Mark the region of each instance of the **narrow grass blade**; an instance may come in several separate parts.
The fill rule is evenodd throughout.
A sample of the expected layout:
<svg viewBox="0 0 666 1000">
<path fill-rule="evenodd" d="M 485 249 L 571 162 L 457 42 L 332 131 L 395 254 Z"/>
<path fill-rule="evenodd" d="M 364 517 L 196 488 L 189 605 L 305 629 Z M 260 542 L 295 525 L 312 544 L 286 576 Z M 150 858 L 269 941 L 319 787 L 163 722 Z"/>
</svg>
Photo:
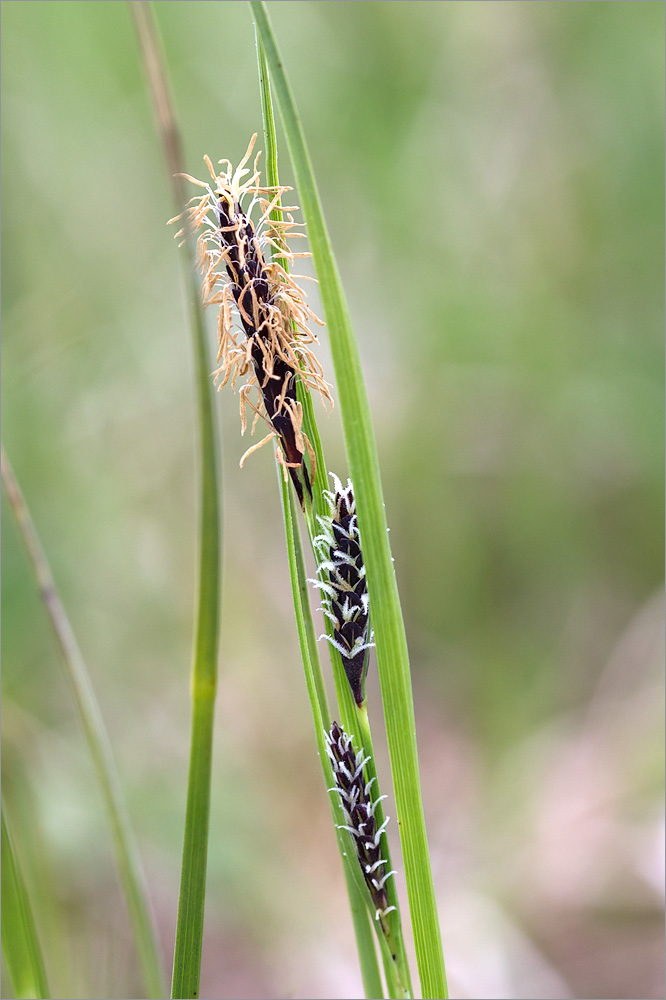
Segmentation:
<svg viewBox="0 0 666 1000">
<path fill-rule="evenodd" d="M 391 997 L 412 996 L 412 987 L 402 931 L 397 893 L 394 880 L 389 879 L 387 889 L 392 912 L 388 916 L 391 938 L 389 952 L 382 950 L 389 993 Z M 314 448 L 316 459 L 316 474 L 314 481 L 313 511 L 307 505 L 304 511 L 314 556 L 314 535 L 318 533 L 316 515 L 324 513 L 326 506 L 323 492 L 327 484 L 327 476 L 319 432 L 313 411 L 311 394 L 301 383 L 299 394 L 304 416 L 304 428 Z M 279 187 L 277 143 L 269 72 L 261 41 L 256 38 L 265 141 L 268 184 L 273 187 Z M 339 716 L 349 728 L 352 719 L 358 723 L 358 715 L 338 652 L 330 648 L 339 705 Z M 363 953 L 369 948 L 367 914 L 362 926 L 357 923 L 365 907 L 359 905 L 359 895 L 356 891 L 349 899 L 357 933 L 357 941 L 362 969 L 372 962 L 376 967 L 376 954 L 373 944 L 371 952 Z M 294 511 L 293 499 L 290 495 L 291 512 L 299 576 L 300 598 L 309 623 L 308 638 L 314 638 L 304 575 L 299 537 Z M 365 724 L 358 729 L 367 754 L 372 759 L 368 762 L 369 776 L 375 780 L 378 793 L 379 782 L 374 763 L 374 752 L 366 713 L 364 713 Z M 383 851 L 388 871 L 392 869 L 388 841 L 385 840 Z M 316 663 L 315 677 L 321 677 L 316 650 L 313 659 Z M 380 800 L 377 811 L 379 825 L 384 822 Z M 345 866 L 348 889 L 353 889 L 354 885 Z M 377 927 L 378 939 L 384 944 L 383 932 Z M 279 204 L 273 216 L 279 221 Z M 288 260 L 282 259 L 283 266 L 288 270 Z"/>
<path fill-rule="evenodd" d="M 413 703 L 406 638 L 388 540 L 377 453 L 359 356 L 337 267 L 335 262 L 304 136 L 264 2 L 250 0 L 258 33 L 264 49 L 291 156 L 319 284 L 329 334 L 349 465 L 357 500 L 376 640 L 378 665 L 399 822 L 411 916 L 423 996 L 433 1000 L 447 996 L 441 940 L 420 789 Z"/>
<path fill-rule="evenodd" d="M 32 564 L 41 594 L 62 652 L 66 675 L 76 702 L 114 842 L 120 876 L 126 900 L 138 955 L 149 998 L 164 997 L 164 986 L 156 934 L 148 904 L 145 884 L 138 853 L 124 803 L 108 737 L 85 663 L 60 598 L 46 558 L 12 468 L 3 449 L 1 462 L 2 480 L 8 501 Z"/>
<path fill-rule="evenodd" d="M 282 478 L 284 489 L 282 496 L 283 514 L 285 518 L 285 525 L 290 571 L 292 575 L 292 588 L 295 608 L 298 601 L 299 610 L 296 621 L 302 615 L 306 642 L 313 674 L 317 699 L 325 726 L 330 724 L 330 716 L 319 658 L 315 631 L 309 603 L 309 593 L 302 548 L 297 522 L 296 508 L 292 494 L 289 489 L 289 484 L 284 482 L 281 467 L 277 470 Z M 284 508 L 285 500 L 289 502 L 289 520 L 286 516 Z M 292 568 L 291 553 L 292 547 L 294 554 L 294 565 Z M 303 641 L 300 634 L 299 641 Z"/>
<path fill-rule="evenodd" d="M 191 333 L 195 358 L 199 437 L 199 573 L 196 630 L 191 679 L 192 704 L 190 757 L 185 829 L 171 995 L 175 998 L 198 997 L 203 934 L 210 803 L 214 708 L 216 690 L 221 586 L 221 539 L 218 446 L 213 404 L 213 392 L 198 278 L 196 274 L 193 248 L 189 239 L 186 243 L 188 257 L 188 290 Z M 165 66 L 151 6 L 148 2 L 132 2 L 131 7 L 137 28 L 172 190 L 174 206 L 178 214 L 183 210 L 185 201 L 181 179 L 177 176 L 183 169 L 180 133 L 167 81 Z"/>
<path fill-rule="evenodd" d="M 309 694 L 317 703 L 311 704 L 316 726 L 322 721 L 328 729 L 330 719 L 310 609 L 308 588 L 293 496 L 278 464 L 278 477 L 280 485 L 293 599 L 299 638 Z M 384 995 L 377 959 L 374 938 L 364 897 L 359 891 L 351 875 L 348 857 L 343 854 L 342 858 L 365 995 L 378 1000 Z M 262 46 L 257 37 L 257 54 L 265 143 L 267 184 L 271 187 L 279 187 L 276 131 L 268 68 Z M 325 475 L 321 443 L 317 434 L 309 439 L 314 442 L 317 466 L 314 483 L 315 489 Z M 316 430 L 312 414 L 310 393 L 300 384 L 299 398 L 304 409 L 309 404 L 308 412 L 311 418 L 306 432 Z M 278 258 L 283 267 L 288 270 L 289 264 L 287 258 Z M 281 214 L 278 205 L 272 216 L 280 221 Z"/>
<path fill-rule="evenodd" d="M 1 827 L 2 899 L 2 953 L 10 978 L 14 995 L 19 1000 L 23 998 L 46 998 L 50 996 L 42 953 L 29 899 L 7 824 L 5 804 L 3 800 Z"/>
</svg>

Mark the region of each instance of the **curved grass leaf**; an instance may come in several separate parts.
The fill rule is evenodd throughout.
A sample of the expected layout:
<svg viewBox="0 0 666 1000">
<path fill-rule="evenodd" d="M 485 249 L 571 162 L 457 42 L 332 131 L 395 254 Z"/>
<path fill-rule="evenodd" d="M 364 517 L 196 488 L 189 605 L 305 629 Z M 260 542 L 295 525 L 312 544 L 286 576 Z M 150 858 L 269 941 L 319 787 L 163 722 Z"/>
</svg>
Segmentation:
<svg viewBox="0 0 666 1000">
<path fill-rule="evenodd" d="M 411 997 L 412 989 L 399 912 L 399 903 L 394 880 L 389 879 L 387 890 L 392 911 L 388 918 L 391 936 L 390 949 L 379 925 L 375 925 L 384 963 L 389 997 Z M 349 870 L 349 855 L 343 851 L 343 862 L 364 983 L 369 997 L 378 993 L 374 980 L 379 981 L 375 950 L 369 930 L 365 888 L 360 892 Z M 303 384 L 298 384 L 298 396 L 303 408 L 305 430 L 314 448 L 317 463 L 312 508 L 306 502 L 304 512 L 315 559 L 314 538 L 316 532 L 316 514 L 323 514 L 327 506 L 323 494 L 327 481 L 321 441 L 313 410 L 311 394 Z M 297 622 L 300 615 L 304 616 L 313 670 L 318 690 L 324 691 L 316 648 L 293 498 L 289 493 L 291 521 L 285 515 L 288 549 L 294 545 L 298 582 L 298 595 L 292 578 L 294 601 L 300 600 L 300 611 L 296 610 Z M 270 187 L 279 188 L 277 143 L 269 72 L 261 42 L 257 37 L 257 52 L 266 150 L 267 178 Z M 338 653 L 329 647 L 334 673 L 339 708 L 338 715 L 349 732 L 358 717 L 347 679 Z M 374 753 L 368 724 L 362 730 L 365 749 L 371 760 L 376 788 L 379 793 L 379 782 L 374 766 Z M 383 849 L 387 870 L 392 870 L 388 841 L 385 837 Z M 325 696 L 320 694 L 320 703 L 323 716 L 328 719 Z M 280 222 L 279 202 L 270 217 Z M 380 826 L 383 820 L 380 801 L 376 810 Z M 286 509 L 285 491 L 288 487 L 283 483 L 283 513 Z M 288 261 L 282 258 L 282 264 L 288 270 Z M 289 569 L 293 572 L 291 557 Z"/>
<path fill-rule="evenodd" d="M 189 262 L 187 271 L 191 337 L 194 355 L 199 437 L 199 566 L 195 640 L 191 676 L 192 714 L 187 803 L 171 993 L 172 999 L 198 997 L 203 935 L 209 825 L 214 711 L 216 689 L 221 588 L 221 507 L 219 489 L 219 450 L 213 403 L 213 389 L 210 374 L 212 366 L 207 347 L 198 276 L 195 271 L 195 257 L 191 239 L 183 245 Z M 151 5 L 146 2 L 132 2 L 131 7 L 137 28 L 176 210 L 179 214 L 186 203 L 180 174 L 183 170 L 180 136 Z"/>
<path fill-rule="evenodd" d="M 435 1000 L 447 997 L 441 940 L 420 788 L 413 703 L 407 644 L 387 533 L 377 453 L 358 352 L 303 133 L 264 2 L 249 0 L 266 57 L 289 148 L 319 284 L 330 340 L 348 459 L 356 497 L 376 640 L 378 666 L 395 793 L 411 917 L 423 996 Z"/>
<path fill-rule="evenodd" d="M 278 464 L 277 472 L 280 488 L 293 600 L 299 640 L 309 696 L 316 730 L 330 727 L 330 719 L 310 608 L 308 588 L 295 506 L 289 486 Z M 344 851 L 339 837 L 342 859 L 365 994 L 368 999 L 380 1000 L 384 996 L 365 896 L 356 885 L 350 870 L 350 858 Z M 265 142 L 267 183 L 271 187 L 279 187 L 277 144 L 268 68 L 261 43 L 257 37 L 257 56 Z M 311 395 L 299 381 L 298 394 L 308 423 L 306 430 L 314 444 L 317 466 L 314 482 L 315 495 L 320 496 L 325 474 L 323 454 L 312 411 Z M 325 777 L 332 778 L 327 769 L 328 760 L 321 733 L 317 733 L 317 741 Z M 271 215 L 280 222 L 281 214 L 279 204 Z M 286 258 L 278 258 L 283 267 L 288 270 L 289 264 Z"/>
</svg>

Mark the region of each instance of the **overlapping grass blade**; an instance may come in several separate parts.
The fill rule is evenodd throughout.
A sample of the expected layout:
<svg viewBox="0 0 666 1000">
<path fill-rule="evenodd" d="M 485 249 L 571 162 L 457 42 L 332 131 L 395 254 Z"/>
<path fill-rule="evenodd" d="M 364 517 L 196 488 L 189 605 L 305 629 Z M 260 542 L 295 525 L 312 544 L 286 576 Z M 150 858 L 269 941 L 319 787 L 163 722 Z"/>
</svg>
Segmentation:
<svg viewBox="0 0 666 1000">
<path fill-rule="evenodd" d="M 278 463 L 277 471 L 280 486 L 293 600 L 306 681 L 316 729 L 320 729 L 317 739 L 322 766 L 330 788 L 330 768 L 322 739 L 323 729 L 329 727 L 330 719 L 309 602 L 308 588 L 295 506 L 289 486 Z M 352 877 L 349 853 L 341 852 L 365 994 L 367 998 L 381 998 L 384 994 L 368 912 L 364 895 Z M 261 43 L 257 38 L 257 54 L 265 144 L 267 184 L 271 187 L 279 187 L 276 131 L 268 68 Z M 317 433 L 315 441 L 317 468 L 314 482 L 315 492 L 321 493 L 320 483 L 325 476 L 323 454 Z M 308 391 L 299 385 L 299 398 L 309 418 L 308 429 L 312 435 L 311 397 Z M 279 220 L 281 214 L 278 206 L 272 215 Z M 289 265 L 285 257 L 279 261 L 286 270 Z"/>
<path fill-rule="evenodd" d="M 249 0 L 266 57 L 290 153 L 317 274 L 330 340 L 349 465 L 357 500 L 376 640 L 378 665 L 399 822 L 411 916 L 423 996 L 435 1000 L 447 996 L 441 940 L 420 789 L 413 704 L 406 638 L 388 539 L 376 448 L 358 350 L 329 238 L 304 136 L 264 3 L 259 0 Z"/>
</svg>

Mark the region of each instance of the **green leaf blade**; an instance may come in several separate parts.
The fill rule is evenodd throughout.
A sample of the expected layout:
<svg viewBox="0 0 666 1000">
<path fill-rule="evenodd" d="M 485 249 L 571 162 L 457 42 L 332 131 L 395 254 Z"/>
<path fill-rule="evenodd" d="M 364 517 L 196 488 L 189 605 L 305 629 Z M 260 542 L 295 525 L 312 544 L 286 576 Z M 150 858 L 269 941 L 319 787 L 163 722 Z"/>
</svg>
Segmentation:
<svg viewBox="0 0 666 1000">
<path fill-rule="evenodd" d="M 326 787 L 330 789 L 332 778 L 322 732 L 330 727 L 330 718 L 310 607 L 302 548 L 293 497 L 280 465 L 276 462 L 285 532 L 293 602 L 302 661 L 315 729 L 315 734 Z M 381 1000 L 384 994 L 364 891 L 353 877 L 351 854 L 343 849 L 340 835 L 336 837 L 340 850 L 360 964 L 361 975 L 366 997 Z M 266 153 L 266 171 L 268 186 L 279 187 L 277 141 L 268 67 L 261 42 L 257 36 L 257 53 Z M 326 475 L 321 444 L 313 413 L 310 393 L 300 382 L 297 387 L 304 415 L 304 426 L 315 450 L 317 466 L 314 487 L 321 494 Z M 281 212 L 277 207 L 271 214 L 271 218 L 281 220 Z M 288 271 L 290 262 L 282 257 L 281 264 Z M 332 810 L 335 821 L 335 812 L 340 803 L 335 803 Z"/>
<path fill-rule="evenodd" d="M 2 953 L 10 978 L 14 994 L 18 998 L 34 998 L 46 1000 L 50 995 L 41 947 L 27 890 L 7 824 L 6 810 L 4 800 L 2 806 L 1 831 L 2 891 Z"/>
<path fill-rule="evenodd" d="M 413 704 L 406 638 L 388 539 L 377 453 L 359 356 L 340 279 L 331 246 L 304 136 L 264 3 L 259 0 L 249 0 L 268 63 L 290 153 L 317 274 L 330 339 L 348 459 L 356 497 L 377 647 L 377 656 L 412 921 L 423 996 L 431 999 L 447 997 L 442 947 L 420 789 Z"/>
<path fill-rule="evenodd" d="M 197 404 L 199 520 L 198 531 L 198 581 L 195 635 L 191 675 L 192 706 L 187 801 L 171 991 L 171 997 L 180 999 L 198 997 L 202 953 L 209 828 L 215 699 L 217 684 L 221 582 L 221 502 L 219 452 L 214 407 L 214 392 L 210 373 L 213 367 L 209 355 L 192 237 L 185 240 L 187 293 L 189 310 L 189 331 L 195 363 L 195 391 Z M 139 38 L 176 212 L 183 212 L 186 199 L 181 176 L 183 169 L 181 136 L 168 84 L 165 65 L 151 4 L 134 0 L 131 6 Z"/>
</svg>

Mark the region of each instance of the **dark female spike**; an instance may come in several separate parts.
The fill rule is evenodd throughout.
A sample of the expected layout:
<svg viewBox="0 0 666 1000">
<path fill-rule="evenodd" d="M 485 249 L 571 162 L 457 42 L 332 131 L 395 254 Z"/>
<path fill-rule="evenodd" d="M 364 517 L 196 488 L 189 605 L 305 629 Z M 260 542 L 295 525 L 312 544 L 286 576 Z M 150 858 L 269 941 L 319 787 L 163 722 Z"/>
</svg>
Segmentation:
<svg viewBox="0 0 666 1000">
<path fill-rule="evenodd" d="M 352 835 L 359 863 L 374 904 L 376 919 L 381 922 L 383 930 L 387 931 L 386 917 L 395 907 L 389 906 L 385 885 L 394 872 L 388 871 L 386 862 L 382 856 L 381 840 L 388 822 L 388 818 L 378 827 L 375 818 L 376 807 L 385 796 L 381 796 L 373 801 L 370 791 L 375 779 L 367 781 L 364 768 L 370 758 L 354 750 L 352 740 L 337 723 L 333 722 L 330 732 L 325 733 L 327 753 L 331 761 L 335 782 L 334 790 L 339 794 L 346 822 L 343 827 Z"/>
<path fill-rule="evenodd" d="M 314 545 L 321 558 L 318 567 L 319 579 L 313 582 L 322 592 L 322 609 L 333 625 L 333 635 L 326 638 L 340 654 L 347 678 L 356 704 L 363 705 L 365 698 L 365 679 L 368 663 L 368 650 L 374 645 L 369 623 L 369 599 L 357 520 L 355 502 L 351 481 L 343 488 L 337 476 L 331 474 L 335 488 L 323 494 L 329 506 L 329 516 L 318 518 L 323 532 L 314 539 Z"/>
</svg>

